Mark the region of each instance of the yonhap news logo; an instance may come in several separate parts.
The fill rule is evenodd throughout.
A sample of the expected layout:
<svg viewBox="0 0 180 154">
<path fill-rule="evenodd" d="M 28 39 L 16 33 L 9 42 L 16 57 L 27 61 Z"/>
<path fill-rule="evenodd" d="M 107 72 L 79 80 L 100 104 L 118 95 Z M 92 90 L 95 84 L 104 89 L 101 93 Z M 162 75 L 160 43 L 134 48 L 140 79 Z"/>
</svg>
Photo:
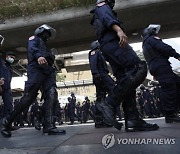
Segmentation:
<svg viewBox="0 0 180 154">
<path fill-rule="evenodd" d="M 109 135 L 105 135 L 102 139 L 102 144 L 105 149 L 108 149 L 114 146 L 115 142 L 115 138 L 114 134 L 107 134 Z"/>
<path fill-rule="evenodd" d="M 116 142 L 119 145 L 146 145 L 150 144 L 163 145 L 174 145 L 176 143 L 176 139 L 174 138 L 118 138 L 116 139 L 114 134 L 109 134 L 105 135 L 102 139 L 102 144 L 104 148 L 104 149 L 108 149 L 114 146 Z"/>
</svg>

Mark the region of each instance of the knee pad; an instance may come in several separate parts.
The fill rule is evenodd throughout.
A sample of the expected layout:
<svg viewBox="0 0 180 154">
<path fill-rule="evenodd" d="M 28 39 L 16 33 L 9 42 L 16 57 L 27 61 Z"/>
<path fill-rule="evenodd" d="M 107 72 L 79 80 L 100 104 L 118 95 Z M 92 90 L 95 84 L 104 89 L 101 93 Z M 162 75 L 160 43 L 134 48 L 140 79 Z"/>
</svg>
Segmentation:
<svg viewBox="0 0 180 154">
<path fill-rule="evenodd" d="M 115 95 L 122 99 L 126 98 L 127 97 L 131 96 L 134 91 L 145 79 L 147 75 L 147 66 L 145 62 L 143 62 L 139 64 L 136 69 L 138 69 L 132 73 L 130 73 L 127 75 L 117 83 L 117 85 L 114 89 L 114 91 Z"/>
<path fill-rule="evenodd" d="M 46 96 L 47 97 L 48 96 L 50 98 L 57 99 L 57 91 L 55 87 L 54 86 L 52 87 L 48 90 L 47 89 Z"/>
<path fill-rule="evenodd" d="M 125 80 L 124 83 L 123 88 L 125 92 L 128 91 L 129 91 L 129 93 L 133 90 L 135 90 L 145 79 L 147 75 L 147 65 L 145 61 L 144 61 L 138 65 L 136 69 L 137 69 L 134 73 L 133 72 L 131 76 L 130 74 L 130 77 Z"/>
<path fill-rule="evenodd" d="M 58 102 L 58 96 L 57 92 L 56 87 L 51 87 L 50 89 L 46 91 L 46 95 L 44 103 L 47 104 L 49 104 L 50 106 L 50 104 L 54 106 L 55 107 Z"/>
<path fill-rule="evenodd" d="M 147 75 L 147 65 L 145 61 L 141 61 L 143 62 L 141 63 L 137 66 L 137 73 L 133 76 L 132 80 L 134 88 L 136 89 L 145 79 Z"/>
</svg>

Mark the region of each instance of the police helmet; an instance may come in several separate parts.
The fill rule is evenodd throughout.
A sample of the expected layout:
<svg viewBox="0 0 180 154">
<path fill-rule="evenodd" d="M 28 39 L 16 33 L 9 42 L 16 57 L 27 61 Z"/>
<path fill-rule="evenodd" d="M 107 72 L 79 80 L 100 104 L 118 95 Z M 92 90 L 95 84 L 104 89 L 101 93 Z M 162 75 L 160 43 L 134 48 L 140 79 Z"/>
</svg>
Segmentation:
<svg viewBox="0 0 180 154">
<path fill-rule="evenodd" d="M 113 8 L 115 4 L 115 0 L 97 0 L 96 3 L 97 4 L 101 3 L 102 2 L 106 2 L 113 10 Z"/>
<path fill-rule="evenodd" d="M 142 38 L 146 39 L 147 38 L 150 36 L 156 36 L 158 33 L 161 27 L 161 25 L 150 24 L 148 27 L 143 30 L 142 34 Z"/>
<path fill-rule="evenodd" d="M 37 35 L 38 35 L 45 31 L 46 29 L 50 34 L 50 39 L 51 39 L 55 38 L 56 32 L 56 30 L 55 29 L 51 27 L 46 24 L 45 24 L 43 25 L 42 25 L 36 29 L 34 34 Z"/>
<path fill-rule="evenodd" d="M 85 100 L 88 100 L 88 96 L 85 96 Z"/>
<path fill-rule="evenodd" d="M 74 92 L 71 92 L 71 96 L 74 96 L 75 95 Z"/>
<path fill-rule="evenodd" d="M 91 44 L 91 50 L 96 50 L 94 49 L 100 48 L 100 45 L 97 39 L 95 42 L 94 40 Z"/>
<path fill-rule="evenodd" d="M 4 41 L 4 38 L 1 34 L 0 37 L 0 45 L 1 47 Z"/>
</svg>

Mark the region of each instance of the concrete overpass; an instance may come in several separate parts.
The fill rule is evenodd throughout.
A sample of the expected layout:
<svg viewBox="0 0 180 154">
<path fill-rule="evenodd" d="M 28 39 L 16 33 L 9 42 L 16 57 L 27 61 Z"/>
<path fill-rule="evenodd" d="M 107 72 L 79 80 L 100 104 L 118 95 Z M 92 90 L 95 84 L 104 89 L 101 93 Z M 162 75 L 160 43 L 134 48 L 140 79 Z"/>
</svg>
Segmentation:
<svg viewBox="0 0 180 154">
<path fill-rule="evenodd" d="M 44 23 L 46 23 L 52 26 L 57 30 L 57 34 L 56 39 L 50 41 L 48 45 L 52 48 L 56 48 L 56 55 L 64 54 L 81 51 L 89 49 L 89 45 L 91 41 L 95 40 L 95 36 L 92 28 L 90 24 L 91 16 L 89 12 L 94 6 L 90 6 L 88 7 L 76 8 L 72 8 L 61 10 L 54 12 L 43 14 L 38 14 L 34 16 L 30 17 L 23 17 L 4 21 L 4 22 L 0 24 L 0 34 L 5 37 L 4 48 L 6 50 L 13 50 L 17 52 L 18 57 L 22 59 L 26 57 L 26 46 L 28 38 L 32 35 L 36 27 Z M 157 23 L 162 25 L 161 33 L 161 37 L 165 38 L 176 37 L 180 36 L 180 10 L 179 12 L 180 0 L 121 0 L 116 0 L 116 4 L 115 9 L 118 13 L 119 17 L 124 21 L 126 32 L 129 38 L 129 42 L 134 42 L 141 41 L 140 34 L 143 28 L 152 23 Z M 62 59 L 57 60 L 57 66 L 62 67 Z M 23 70 L 25 69 L 20 66 Z"/>
</svg>

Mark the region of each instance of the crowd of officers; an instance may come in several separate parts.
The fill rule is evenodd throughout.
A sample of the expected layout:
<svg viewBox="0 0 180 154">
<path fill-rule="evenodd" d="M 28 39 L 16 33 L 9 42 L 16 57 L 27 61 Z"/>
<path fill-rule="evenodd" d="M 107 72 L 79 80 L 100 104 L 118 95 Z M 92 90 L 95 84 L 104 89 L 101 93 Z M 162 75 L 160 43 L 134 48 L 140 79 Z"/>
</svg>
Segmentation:
<svg viewBox="0 0 180 154">
<path fill-rule="evenodd" d="M 87 122 L 89 115 L 95 122 L 95 127 L 97 128 L 113 126 L 120 131 L 124 123 L 119 122 L 123 117 L 125 121 L 125 131 L 129 132 L 142 131 L 154 131 L 159 129 L 159 125 L 148 123 L 142 118 L 147 117 L 151 118 L 164 115 L 166 123 L 180 122 L 180 118 L 178 114 L 180 95 L 180 77 L 174 73 L 168 59 L 173 57 L 180 61 L 180 54 L 175 51 L 172 47 L 164 43 L 157 35 L 161 27 L 160 25 L 150 25 L 142 31 L 144 61 L 139 58 L 136 53 L 128 43 L 128 38 L 125 32 L 125 28 L 122 21 L 118 18 L 117 14 L 113 9 L 115 4 L 115 0 L 97 0 L 95 8 L 90 11 L 92 15 L 91 24 L 98 40 L 91 43 L 91 50 L 89 53 L 89 60 L 94 84 L 96 87 L 96 99 L 95 104 L 91 104 L 87 96 L 84 103 L 80 108 L 80 103 L 76 103 L 76 98 L 73 92 L 68 99 L 69 102 L 64 109 L 60 109 L 56 84 L 56 77 L 54 65 L 55 57 L 52 51 L 48 48 L 47 43 L 49 39 L 55 39 L 56 30 L 48 25 L 44 24 L 36 29 L 33 36 L 28 39 L 27 48 L 27 57 L 28 61 L 27 74 L 27 81 L 25 82 L 24 95 L 16 102 L 13 108 L 12 101 L 12 97 L 10 84 L 12 76 L 11 64 L 15 61 L 16 55 L 12 52 L 4 52 L 0 59 L 0 91 L 4 104 L 1 122 L 1 134 L 5 137 L 11 137 L 13 129 L 16 129 L 13 124 L 18 125 L 23 125 L 22 121 L 26 121 L 28 112 L 31 105 L 31 122 L 39 131 L 42 127 L 43 134 L 54 135 L 59 135 L 66 134 L 66 130 L 61 130 L 56 127 L 56 121 L 62 124 L 62 112 L 64 112 L 65 117 L 69 117 L 71 126 L 77 118 L 80 123 Z M 141 85 L 146 78 L 147 74 L 147 67 L 158 83 L 153 85 L 153 89 L 149 89 Z M 42 93 L 43 106 L 39 106 L 36 100 L 39 92 Z M 109 70 L 106 62 L 109 62 L 113 73 L 113 79 L 109 74 Z M 0 43 L 3 45 L 4 37 L 0 35 Z M 124 115 L 121 117 L 121 112 Z M 123 112 L 120 111 L 121 107 Z M 139 90 L 137 91 L 138 86 Z"/>
<path fill-rule="evenodd" d="M 61 103 L 57 103 L 53 117 L 54 123 L 58 123 L 60 125 L 64 123 L 66 123 L 70 125 L 74 125 L 74 121 L 79 121 L 79 123 L 85 123 L 89 120 L 94 120 L 95 110 L 95 103 L 90 101 L 87 96 L 86 96 L 84 101 L 82 103 L 78 102 L 80 101 L 76 102 L 76 98 L 74 94 L 75 93 L 71 93 L 71 96 L 67 98 L 68 102 L 65 106 L 61 107 Z M 19 116 L 18 115 L 14 121 L 14 126 L 22 127 L 27 126 L 35 126 L 36 129 L 40 130 L 42 125 L 43 117 L 45 113 L 44 109 L 45 110 L 43 102 L 38 102 L 36 99 L 31 106 L 23 111 Z M 19 105 L 20 101 L 20 99 L 15 99 L 13 103 L 14 108 Z M 0 107 L 0 116 L 2 119 L 3 115 L 4 104 L 1 104 Z"/>
<path fill-rule="evenodd" d="M 71 94 L 67 99 L 68 101 L 65 106 L 61 106 L 61 104 L 57 103 L 54 115 L 53 114 L 54 123 L 58 123 L 60 125 L 64 124 L 73 125 L 74 123 L 79 124 L 85 123 L 89 121 L 90 122 L 95 122 L 95 118 L 97 113 L 97 109 L 95 105 L 97 103 L 94 101 L 90 101 L 88 97 L 87 96 L 85 97 L 83 102 L 77 101 L 75 95 L 72 91 Z M 138 89 L 136 94 L 137 106 L 141 117 L 144 118 L 155 118 L 164 116 L 162 107 L 162 103 L 160 101 L 160 93 L 161 91 L 159 83 L 155 81 L 149 81 L 150 85 L 145 87 L 142 83 Z M 20 127 L 26 127 L 24 126 L 32 127 L 32 126 L 39 130 L 41 129 L 42 125 L 44 110 L 43 102 L 42 102 L 35 100 L 33 104 L 28 108 L 23 111 L 14 121 L 14 125 L 16 129 Z M 116 110 L 116 118 L 120 121 L 124 119 L 122 107 L 118 106 Z M 15 99 L 13 103 L 14 109 L 18 105 L 20 101 L 19 99 Z M 2 119 L 3 115 L 3 104 L 1 104 L 0 107 L 0 116 Z M 178 107 L 178 112 L 180 111 Z M 96 127 L 98 127 L 97 124 Z"/>
</svg>

